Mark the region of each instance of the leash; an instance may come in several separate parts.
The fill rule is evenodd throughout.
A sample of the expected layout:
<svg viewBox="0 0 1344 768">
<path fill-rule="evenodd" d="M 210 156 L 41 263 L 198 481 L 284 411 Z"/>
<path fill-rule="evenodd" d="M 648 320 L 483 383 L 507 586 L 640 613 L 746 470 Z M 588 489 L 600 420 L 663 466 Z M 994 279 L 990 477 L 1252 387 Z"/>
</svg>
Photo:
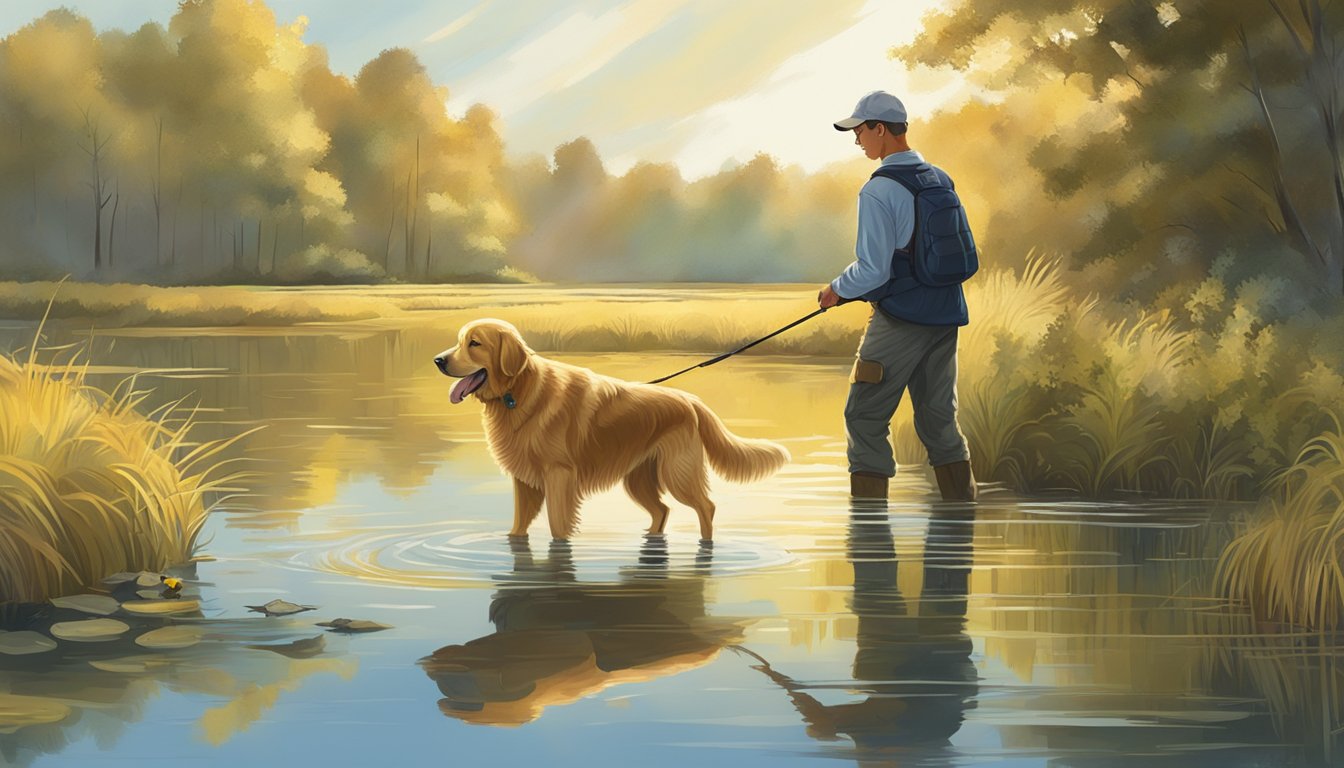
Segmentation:
<svg viewBox="0 0 1344 768">
<path fill-rule="evenodd" d="M 731 357 L 786 331 L 802 323 L 827 311 L 828 308 L 821 308 L 782 327 L 769 334 L 732 351 L 684 369 L 675 373 L 647 382 L 649 384 L 659 384 L 693 370 L 709 366 Z"/>
</svg>

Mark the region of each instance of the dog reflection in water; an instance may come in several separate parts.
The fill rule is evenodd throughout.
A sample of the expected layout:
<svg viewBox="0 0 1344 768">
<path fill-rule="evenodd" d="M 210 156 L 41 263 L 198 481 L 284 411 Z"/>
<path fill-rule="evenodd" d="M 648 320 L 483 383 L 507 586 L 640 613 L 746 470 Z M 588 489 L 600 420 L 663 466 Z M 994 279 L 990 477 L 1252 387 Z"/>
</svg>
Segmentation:
<svg viewBox="0 0 1344 768">
<path fill-rule="evenodd" d="M 535 561 L 525 537 L 509 537 L 515 568 L 502 582 L 490 605 L 489 616 L 497 631 L 466 643 L 440 648 L 419 663 L 443 694 L 438 706 L 446 715 L 473 723 L 516 727 L 536 719 L 547 706 L 566 705 L 615 685 L 663 677 L 710 663 L 725 646 L 741 641 L 743 623 L 706 615 L 704 590 L 712 555 L 712 544 L 702 543 L 692 573 L 673 573 L 668 570 L 666 538 L 660 534 L 648 534 L 641 549 L 638 566 L 626 569 L 617 583 L 578 583 L 569 543 L 552 541 L 547 560 Z"/>
<path fill-rule="evenodd" d="M 945 745 L 960 728 L 967 708 L 973 708 L 979 679 L 970 656 L 973 644 L 964 631 L 972 531 L 972 512 L 935 509 L 926 536 L 923 585 L 916 609 L 912 611 L 898 588 L 896 553 L 884 502 L 856 502 L 851 510 L 847 547 L 854 574 L 852 609 L 857 619 L 857 648 L 852 670 L 854 682 L 811 686 L 777 671 L 763 658 L 743 648 L 737 649 L 756 659 L 758 668 L 786 691 L 814 738 L 833 741 L 846 736 L 860 749 L 884 750 Z M 858 701 L 826 706 L 807 691 L 833 687 L 864 697 Z"/>
</svg>

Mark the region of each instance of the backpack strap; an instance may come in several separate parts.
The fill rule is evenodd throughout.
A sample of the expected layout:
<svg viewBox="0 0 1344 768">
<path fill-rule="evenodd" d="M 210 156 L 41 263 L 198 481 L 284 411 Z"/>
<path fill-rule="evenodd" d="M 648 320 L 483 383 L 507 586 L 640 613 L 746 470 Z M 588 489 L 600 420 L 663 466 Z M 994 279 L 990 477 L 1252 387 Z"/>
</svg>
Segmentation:
<svg viewBox="0 0 1344 768">
<path fill-rule="evenodd" d="M 928 172 L 937 173 L 937 169 L 925 161 L 917 165 L 907 166 L 881 165 L 871 174 L 870 179 L 880 177 L 887 178 L 897 182 L 915 197 L 923 190 L 942 186 L 942 181 L 946 177 L 939 174 L 937 183 L 920 184 L 920 176 Z M 906 277 L 890 279 L 884 289 L 884 293 L 889 296 L 912 290 L 921 284 L 914 276 L 912 264 L 912 274 Z M 912 212 L 913 224 L 911 239 L 905 248 L 897 247 L 892 256 L 893 268 L 898 255 L 903 255 L 909 262 L 913 257 L 913 252 L 919 233 L 919 220 L 917 208 Z"/>
</svg>

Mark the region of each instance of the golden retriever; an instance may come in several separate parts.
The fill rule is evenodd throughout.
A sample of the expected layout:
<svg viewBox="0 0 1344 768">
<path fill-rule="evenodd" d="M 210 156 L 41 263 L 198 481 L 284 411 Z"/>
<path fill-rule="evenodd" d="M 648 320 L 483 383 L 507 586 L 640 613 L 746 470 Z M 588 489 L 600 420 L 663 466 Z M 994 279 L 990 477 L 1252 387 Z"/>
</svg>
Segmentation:
<svg viewBox="0 0 1344 768">
<path fill-rule="evenodd" d="M 523 536 L 545 503 L 553 539 L 568 539 L 577 527 L 581 502 L 587 496 L 623 481 L 626 492 L 653 517 L 649 532 L 663 532 L 669 509 L 660 498 L 663 490 L 697 512 L 702 540 L 712 540 L 715 506 L 709 497 L 705 459 L 722 478 L 746 483 L 770 475 L 790 459 L 786 448 L 768 441 L 742 439 L 730 433 L 716 415 L 695 396 L 674 389 L 619 380 L 583 368 L 543 358 L 530 349 L 514 326 L 498 319 L 481 319 L 467 324 L 458 333 L 458 344 L 433 359 L 442 374 L 460 379 L 449 396 L 454 404 L 473 394 L 484 405 L 483 420 L 490 452 L 503 470 L 513 478 L 515 509 L 511 535 Z"/>
</svg>

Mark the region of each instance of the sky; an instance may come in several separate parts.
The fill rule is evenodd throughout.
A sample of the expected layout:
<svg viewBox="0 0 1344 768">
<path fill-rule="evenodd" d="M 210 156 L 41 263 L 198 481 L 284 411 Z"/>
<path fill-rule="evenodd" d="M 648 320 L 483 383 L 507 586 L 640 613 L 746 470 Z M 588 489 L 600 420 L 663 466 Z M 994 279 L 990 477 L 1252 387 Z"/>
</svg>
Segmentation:
<svg viewBox="0 0 1344 768">
<path fill-rule="evenodd" d="M 550 155 L 556 146 L 582 136 L 592 140 L 612 173 L 622 173 L 639 161 L 675 162 L 689 179 L 711 174 L 764 152 L 812 173 L 829 163 L 862 156 L 849 135 L 836 133 L 830 123 L 849 115 L 860 95 L 880 88 L 901 95 L 912 117 L 912 143 L 916 143 L 919 116 L 964 97 L 966 88 L 954 76 L 911 76 L 901 62 L 888 58 L 888 50 L 915 37 L 923 14 L 947 0 L 463 0 L 269 0 L 281 24 L 307 17 L 306 41 L 326 47 L 333 70 L 352 76 L 383 49 L 402 46 L 416 52 L 435 82 L 448 88 L 448 111 L 459 116 L 473 103 L 486 103 L 500 115 L 499 128 L 509 153 Z M 178 0 L 6 0 L 0 4 L 0 35 L 7 35 L 53 7 L 64 5 L 91 19 L 96 29 L 134 29 L 149 20 L 167 24 Z"/>
</svg>

